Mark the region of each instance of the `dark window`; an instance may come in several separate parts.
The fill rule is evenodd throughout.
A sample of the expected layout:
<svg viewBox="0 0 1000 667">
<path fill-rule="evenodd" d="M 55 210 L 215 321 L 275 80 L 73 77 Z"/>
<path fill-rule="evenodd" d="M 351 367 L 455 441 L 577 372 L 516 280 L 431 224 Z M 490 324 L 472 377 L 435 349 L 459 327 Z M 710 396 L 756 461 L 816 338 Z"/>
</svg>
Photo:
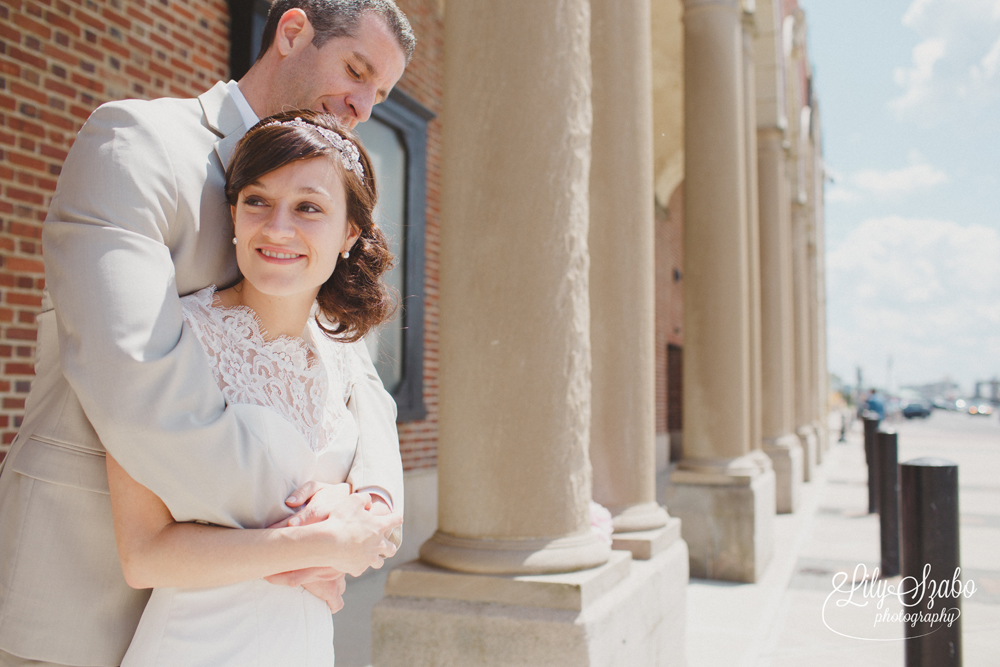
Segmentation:
<svg viewBox="0 0 1000 667">
<path fill-rule="evenodd" d="M 230 78 L 238 80 L 247 72 L 255 60 L 260 49 L 261 37 L 269 8 L 271 4 L 266 0 L 229 0 L 230 20 Z"/>
<path fill-rule="evenodd" d="M 671 450 L 670 461 L 681 459 L 681 452 L 680 447 L 674 447 L 675 434 L 679 434 L 682 430 L 683 403 L 682 348 L 672 344 L 668 344 L 667 349 L 667 427 L 671 437 Z M 677 442 L 681 442 L 678 437 Z"/>
<path fill-rule="evenodd" d="M 383 382 L 397 403 L 398 422 L 424 419 L 426 412 L 423 401 L 423 344 L 424 254 L 426 199 L 426 158 L 427 124 L 434 114 L 403 93 L 394 89 L 385 102 L 374 107 L 369 121 L 358 126 L 356 130 L 372 158 L 379 190 L 379 205 L 375 217 L 389 238 L 397 263 L 385 279 L 401 295 L 400 306 L 394 319 L 367 338 L 373 360 Z"/>
</svg>

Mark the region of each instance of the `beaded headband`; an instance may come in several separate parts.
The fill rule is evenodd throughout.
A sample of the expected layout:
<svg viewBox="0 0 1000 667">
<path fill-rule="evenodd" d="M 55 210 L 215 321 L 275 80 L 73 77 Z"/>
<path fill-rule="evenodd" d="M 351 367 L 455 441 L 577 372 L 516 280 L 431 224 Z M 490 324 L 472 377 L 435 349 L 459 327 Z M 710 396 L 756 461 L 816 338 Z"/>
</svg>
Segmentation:
<svg viewBox="0 0 1000 667">
<path fill-rule="evenodd" d="M 360 160 L 360 151 L 356 145 L 336 132 L 304 120 L 299 116 L 292 120 L 281 122 L 275 121 L 267 124 L 263 127 L 268 127 L 277 125 L 298 127 L 315 130 L 331 143 L 339 152 L 343 166 L 348 171 L 354 171 L 359 177 L 364 178 L 364 170 Z"/>
</svg>

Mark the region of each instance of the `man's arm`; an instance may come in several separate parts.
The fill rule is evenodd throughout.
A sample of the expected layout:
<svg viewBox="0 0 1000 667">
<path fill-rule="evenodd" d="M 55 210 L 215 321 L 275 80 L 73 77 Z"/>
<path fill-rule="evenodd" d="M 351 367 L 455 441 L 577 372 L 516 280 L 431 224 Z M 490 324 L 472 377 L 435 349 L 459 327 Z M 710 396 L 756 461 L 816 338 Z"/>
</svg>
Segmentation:
<svg viewBox="0 0 1000 667">
<path fill-rule="evenodd" d="M 61 368 L 103 445 L 139 483 L 155 492 L 178 521 L 199 519 L 222 525 L 265 526 L 288 513 L 275 503 L 310 478 L 314 456 L 304 439 L 292 425 L 267 408 L 245 405 L 226 406 L 198 340 L 183 323 L 171 252 L 182 200 L 170 154 L 155 124 L 143 117 L 136 104 L 116 103 L 96 109 L 78 137 L 63 167 L 58 189 L 43 229 L 47 285 L 58 323 Z"/>
</svg>

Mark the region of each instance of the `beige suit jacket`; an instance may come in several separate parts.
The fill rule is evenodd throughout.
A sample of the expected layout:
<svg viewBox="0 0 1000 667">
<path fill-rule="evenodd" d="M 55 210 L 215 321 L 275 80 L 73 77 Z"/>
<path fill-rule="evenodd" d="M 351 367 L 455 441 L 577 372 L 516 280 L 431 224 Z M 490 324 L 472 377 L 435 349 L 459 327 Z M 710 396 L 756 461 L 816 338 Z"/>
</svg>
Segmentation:
<svg viewBox="0 0 1000 667">
<path fill-rule="evenodd" d="M 135 479 L 159 495 L 178 521 L 200 520 L 231 527 L 263 526 L 288 512 L 263 500 L 288 493 L 310 478 L 315 456 L 299 432 L 275 412 L 258 406 L 226 405 L 198 341 L 183 323 L 179 297 L 212 284 L 227 286 L 237 279 L 230 218 L 223 192 L 225 164 L 246 128 L 223 83 L 195 99 L 126 100 L 103 105 L 90 116 L 67 157 L 43 232 L 48 295 L 39 322 L 36 372 L 23 423 L 0 476 L 0 649 L 28 658 L 75 665 L 118 665 L 127 647 L 149 593 L 126 586 L 115 549 L 104 453 L 109 450 Z M 369 367 L 367 380 L 356 385 L 348 406 L 360 418 L 361 438 L 349 480 L 357 487 L 384 487 L 397 511 L 402 511 L 402 475 L 395 424 L 395 406 L 379 380 L 362 342 L 356 344 Z"/>
</svg>

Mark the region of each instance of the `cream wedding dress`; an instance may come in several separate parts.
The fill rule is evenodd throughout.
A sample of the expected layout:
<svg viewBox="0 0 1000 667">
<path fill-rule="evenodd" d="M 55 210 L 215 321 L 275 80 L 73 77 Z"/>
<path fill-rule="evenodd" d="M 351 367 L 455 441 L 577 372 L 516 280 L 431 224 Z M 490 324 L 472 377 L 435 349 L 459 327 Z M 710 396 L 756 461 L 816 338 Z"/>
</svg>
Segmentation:
<svg viewBox="0 0 1000 667">
<path fill-rule="evenodd" d="M 315 326 L 306 327 L 305 340 L 288 337 L 265 341 L 253 311 L 243 307 L 223 308 L 212 286 L 181 299 L 185 320 L 207 354 L 216 379 L 228 403 L 258 404 L 275 409 L 300 429 L 317 456 L 316 480 L 332 483 L 345 482 L 355 454 L 359 430 L 355 419 L 346 406 L 354 382 L 364 371 L 354 347 L 322 339 Z M 260 579 L 227 586 L 200 589 L 154 588 L 121 667 L 287 667 L 332 667 L 334 660 L 332 617 L 325 603 L 299 587 L 277 586 Z M 282 506 L 286 498 L 273 498 L 273 506 Z"/>
</svg>

